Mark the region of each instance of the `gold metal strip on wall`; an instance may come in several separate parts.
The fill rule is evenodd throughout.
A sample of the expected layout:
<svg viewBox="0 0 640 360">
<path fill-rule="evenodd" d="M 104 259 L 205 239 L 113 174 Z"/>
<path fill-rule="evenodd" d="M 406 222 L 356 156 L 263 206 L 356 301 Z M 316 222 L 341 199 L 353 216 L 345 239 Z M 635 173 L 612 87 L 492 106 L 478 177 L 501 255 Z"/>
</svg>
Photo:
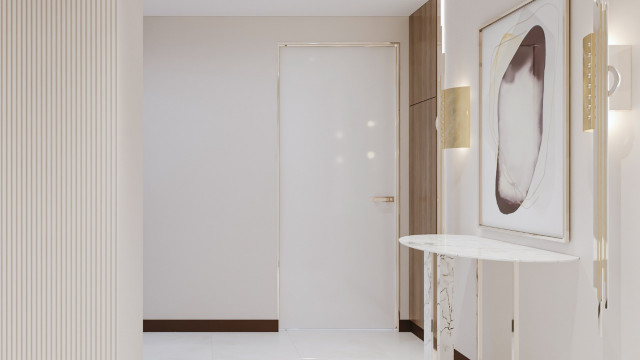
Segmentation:
<svg viewBox="0 0 640 360">
<path fill-rule="evenodd" d="M 37 0 L 5 0 L 0 6 L 0 359 L 116 359 L 116 353 L 116 154 L 116 0 L 51 0 L 45 3 Z"/>
<path fill-rule="evenodd" d="M 595 250 L 594 263 L 594 285 L 597 291 L 599 324 L 601 333 L 603 313 L 608 305 L 608 274 L 607 270 L 608 264 L 608 200 L 607 195 L 608 189 L 608 61 L 607 0 L 596 0 L 594 4 L 594 35 L 592 65 L 594 69 L 594 89 L 593 93 L 594 119 L 594 246 Z"/>
</svg>

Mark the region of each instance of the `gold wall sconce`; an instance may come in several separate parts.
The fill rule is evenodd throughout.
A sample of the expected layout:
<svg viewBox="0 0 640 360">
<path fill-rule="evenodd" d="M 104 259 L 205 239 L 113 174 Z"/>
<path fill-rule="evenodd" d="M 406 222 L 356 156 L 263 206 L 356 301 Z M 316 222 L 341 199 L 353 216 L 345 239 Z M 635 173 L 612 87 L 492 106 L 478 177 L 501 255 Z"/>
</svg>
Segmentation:
<svg viewBox="0 0 640 360">
<path fill-rule="evenodd" d="M 626 45 L 609 45 L 607 51 L 603 54 L 602 50 L 595 46 L 595 34 L 591 33 L 583 38 L 583 131 L 588 132 L 593 132 L 595 127 L 595 121 L 597 109 L 596 75 L 597 67 L 596 60 L 603 57 L 608 58 L 608 64 L 606 64 L 606 70 L 609 76 L 604 83 L 610 85 L 607 90 L 608 100 L 608 110 L 631 110 L 631 80 L 629 82 L 631 70 L 631 46 Z"/>
<path fill-rule="evenodd" d="M 591 132 L 594 130 L 595 108 L 595 65 L 594 61 L 595 51 L 595 34 L 591 33 L 583 38 L 583 131 L 587 132 Z"/>
<path fill-rule="evenodd" d="M 470 87 L 465 87 L 458 87 L 446 89 L 442 91 L 442 109 L 443 149 L 458 148 L 470 148 Z"/>
</svg>

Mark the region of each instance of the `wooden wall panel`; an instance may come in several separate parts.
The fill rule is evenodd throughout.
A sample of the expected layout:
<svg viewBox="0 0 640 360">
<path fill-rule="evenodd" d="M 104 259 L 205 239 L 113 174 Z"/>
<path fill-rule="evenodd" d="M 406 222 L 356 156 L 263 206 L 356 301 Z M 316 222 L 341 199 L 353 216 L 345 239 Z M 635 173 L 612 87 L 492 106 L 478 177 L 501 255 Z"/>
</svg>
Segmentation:
<svg viewBox="0 0 640 360">
<path fill-rule="evenodd" d="M 0 359 L 116 359 L 117 317 L 117 206 L 118 181 L 117 132 L 117 0 L 2 0 L 0 9 Z"/>
<path fill-rule="evenodd" d="M 428 234 L 437 232 L 437 219 L 436 215 L 437 207 L 437 132 L 435 126 L 437 100 L 434 98 L 410 107 L 410 119 L 409 130 L 410 134 L 409 155 L 410 168 L 409 172 L 410 180 L 410 234 Z"/>
<path fill-rule="evenodd" d="M 437 232 L 437 142 L 437 133 L 435 127 L 435 121 L 437 109 L 436 102 L 434 98 L 410 107 L 409 142 L 409 162 L 410 168 L 409 172 L 410 192 L 410 234 L 428 234 Z M 409 273 L 410 293 L 410 320 L 424 328 L 423 319 L 424 304 L 423 295 L 424 274 L 423 259 L 424 252 L 410 249 L 410 269 Z"/>
<path fill-rule="evenodd" d="M 409 19 L 409 42 L 410 46 L 409 50 L 410 64 L 410 106 L 432 98 L 436 97 L 437 79 L 437 59 L 436 55 L 437 45 L 437 11 L 436 0 L 430 0 L 412 14 Z"/>
</svg>

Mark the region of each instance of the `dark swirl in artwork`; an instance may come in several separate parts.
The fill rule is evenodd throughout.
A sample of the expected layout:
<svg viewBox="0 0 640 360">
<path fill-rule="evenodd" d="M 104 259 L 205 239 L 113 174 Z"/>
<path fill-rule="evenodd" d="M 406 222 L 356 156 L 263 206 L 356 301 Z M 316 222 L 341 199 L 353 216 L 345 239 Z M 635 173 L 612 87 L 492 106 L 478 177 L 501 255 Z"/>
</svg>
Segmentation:
<svg viewBox="0 0 640 360">
<path fill-rule="evenodd" d="M 518 210 L 527 197 L 538 161 L 543 133 L 543 108 L 546 44 L 544 30 L 539 26 L 534 26 L 529 31 L 520 44 L 509 64 L 501 81 L 498 97 L 498 152 L 495 189 L 496 200 L 499 210 L 504 214 L 511 214 Z"/>
</svg>

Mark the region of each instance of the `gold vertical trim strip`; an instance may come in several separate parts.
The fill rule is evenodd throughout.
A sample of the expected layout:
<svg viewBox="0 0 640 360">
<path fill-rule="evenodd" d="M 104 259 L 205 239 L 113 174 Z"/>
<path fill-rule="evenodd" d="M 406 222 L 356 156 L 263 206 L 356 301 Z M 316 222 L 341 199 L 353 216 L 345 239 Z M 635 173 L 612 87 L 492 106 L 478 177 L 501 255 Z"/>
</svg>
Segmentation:
<svg viewBox="0 0 640 360">
<path fill-rule="evenodd" d="M 7 62 L 5 49 L 6 47 L 5 40 L 7 32 L 6 27 L 7 22 L 6 15 L 7 0 L 0 3 L 0 110 L 0 150 L 0 236 L 4 240 L 0 242 L 0 300 L 0 316 L 3 320 L 7 318 L 7 293 L 6 286 L 8 282 L 6 276 L 8 273 L 7 265 L 8 261 L 7 257 L 6 230 L 7 226 L 5 221 L 6 215 L 6 179 L 5 170 L 6 162 L 5 158 L 6 154 L 6 150 L 5 146 L 7 142 L 5 137 L 6 131 L 6 118 L 5 114 L 6 104 L 6 73 L 5 71 Z M 8 358 L 7 351 L 7 326 L 6 321 L 0 321 L 0 356 L 4 359 Z"/>
<path fill-rule="evenodd" d="M 602 82 L 601 84 L 601 110 L 602 114 L 601 149 L 602 164 L 601 169 L 601 177 L 602 181 L 601 186 L 602 198 L 601 202 L 602 212 L 601 224 L 602 230 L 602 257 L 601 262 L 603 282 L 603 304 L 605 311 L 608 307 L 608 167 L 608 126 L 609 128 L 608 113 L 609 110 L 608 101 L 608 7 L 607 0 L 603 0 L 602 10 L 601 14 L 602 20 L 601 36 L 602 40 L 601 45 L 602 59 L 606 59 L 600 70 Z"/>
<path fill-rule="evenodd" d="M 603 312 L 608 306 L 608 197 L 608 66 L 608 43 L 607 0 L 596 0 L 594 4 L 594 55 L 592 60 L 594 69 L 594 97 L 593 102 L 595 107 L 594 128 L 594 269 L 594 285 L 598 301 L 597 313 L 601 335 L 603 330 Z"/>
</svg>

